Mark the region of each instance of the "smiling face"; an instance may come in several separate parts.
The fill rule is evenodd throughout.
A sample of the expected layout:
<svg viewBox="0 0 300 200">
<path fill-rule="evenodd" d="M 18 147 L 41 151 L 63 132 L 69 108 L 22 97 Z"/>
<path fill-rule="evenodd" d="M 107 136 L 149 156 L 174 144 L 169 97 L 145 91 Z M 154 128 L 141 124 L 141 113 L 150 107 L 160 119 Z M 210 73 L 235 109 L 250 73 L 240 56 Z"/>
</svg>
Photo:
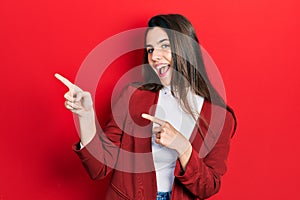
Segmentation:
<svg viewBox="0 0 300 200">
<path fill-rule="evenodd" d="M 148 54 L 148 62 L 154 71 L 155 71 L 159 78 L 161 82 L 164 86 L 169 86 L 171 82 L 172 72 L 171 64 L 172 58 L 170 43 L 169 38 L 167 34 L 163 29 L 158 27 L 154 27 L 148 31 L 146 38 L 146 46 Z"/>
</svg>

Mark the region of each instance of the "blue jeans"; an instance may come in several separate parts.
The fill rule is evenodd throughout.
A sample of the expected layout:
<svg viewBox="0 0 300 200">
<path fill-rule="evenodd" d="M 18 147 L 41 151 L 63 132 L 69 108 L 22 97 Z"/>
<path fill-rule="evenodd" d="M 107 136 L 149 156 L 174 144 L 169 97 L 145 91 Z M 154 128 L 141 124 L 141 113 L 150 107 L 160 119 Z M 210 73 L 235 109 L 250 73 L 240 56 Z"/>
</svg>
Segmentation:
<svg viewBox="0 0 300 200">
<path fill-rule="evenodd" d="M 156 200 L 170 200 L 171 198 L 171 192 L 158 192 L 157 195 Z"/>
</svg>

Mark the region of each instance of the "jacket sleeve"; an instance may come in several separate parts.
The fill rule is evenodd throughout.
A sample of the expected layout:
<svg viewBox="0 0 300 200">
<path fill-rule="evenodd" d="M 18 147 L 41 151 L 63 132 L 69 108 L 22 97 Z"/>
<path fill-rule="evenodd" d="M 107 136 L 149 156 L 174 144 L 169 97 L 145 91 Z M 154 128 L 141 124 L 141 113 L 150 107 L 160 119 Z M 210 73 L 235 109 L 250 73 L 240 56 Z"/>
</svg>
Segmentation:
<svg viewBox="0 0 300 200">
<path fill-rule="evenodd" d="M 95 136 L 87 145 L 80 149 L 79 143 L 73 145 L 73 149 L 80 159 L 84 167 L 90 176 L 92 180 L 100 179 L 105 177 L 113 170 L 115 165 L 118 158 L 123 132 L 123 124 L 126 120 L 127 112 L 124 106 L 125 105 L 128 93 L 128 89 L 125 89 L 113 108 L 112 113 L 104 127 L 103 130 L 99 127 Z"/>
<path fill-rule="evenodd" d="M 224 175 L 227 169 L 227 159 L 229 151 L 230 145 L 230 141 L 233 133 L 234 121 L 233 117 L 230 113 L 226 112 L 225 122 L 217 141 L 209 153 L 205 157 L 201 158 L 198 151 L 193 147 L 193 149 L 185 171 L 182 170 L 181 166 L 179 161 L 177 161 L 174 173 L 177 180 L 194 196 L 201 199 L 205 199 L 215 194 L 219 191 L 221 183 L 221 176 Z"/>
</svg>

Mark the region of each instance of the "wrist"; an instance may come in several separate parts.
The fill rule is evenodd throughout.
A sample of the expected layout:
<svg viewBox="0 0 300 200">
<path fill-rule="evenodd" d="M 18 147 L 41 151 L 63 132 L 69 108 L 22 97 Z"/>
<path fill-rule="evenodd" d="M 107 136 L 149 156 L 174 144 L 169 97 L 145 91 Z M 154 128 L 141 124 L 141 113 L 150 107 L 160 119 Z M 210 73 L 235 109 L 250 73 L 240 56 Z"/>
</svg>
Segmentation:
<svg viewBox="0 0 300 200">
<path fill-rule="evenodd" d="M 87 111 L 82 112 L 80 115 L 78 115 L 79 120 L 85 120 L 94 119 L 95 117 L 95 113 L 93 108 Z"/>
<path fill-rule="evenodd" d="M 189 142 L 189 144 L 186 149 L 182 154 L 179 154 L 179 157 L 178 157 L 183 171 L 185 171 L 188 163 L 190 159 L 192 152 L 192 146 Z"/>
<path fill-rule="evenodd" d="M 83 145 L 84 146 L 88 144 L 93 138 L 96 134 L 96 128 L 95 113 L 93 111 L 86 113 L 86 114 L 79 117 L 78 116 L 80 128 L 80 134 L 81 142 Z"/>
<path fill-rule="evenodd" d="M 179 146 L 177 150 L 176 150 L 178 154 L 178 156 L 179 158 L 186 154 L 189 154 L 187 153 L 191 152 L 192 147 L 191 143 L 187 140 L 185 142 L 180 145 L 177 146 Z"/>
</svg>

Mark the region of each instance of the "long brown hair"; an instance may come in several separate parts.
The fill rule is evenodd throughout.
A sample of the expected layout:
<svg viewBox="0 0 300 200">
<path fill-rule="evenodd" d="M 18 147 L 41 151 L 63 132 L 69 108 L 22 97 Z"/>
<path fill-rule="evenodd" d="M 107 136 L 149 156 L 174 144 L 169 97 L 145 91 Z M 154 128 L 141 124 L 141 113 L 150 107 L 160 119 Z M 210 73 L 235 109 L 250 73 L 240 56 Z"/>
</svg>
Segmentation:
<svg viewBox="0 0 300 200">
<path fill-rule="evenodd" d="M 172 74 L 171 85 L 171 91 L 177 91 L 172 93 L 176 98 L 180 100 L 180 103 L 183 109 L 192 115 L 195 120 L 194 115 L 188 100 L 187 99 L 187 85 L 198 95 L 204 97 L 204 99 L 227 109 L 232 114 L 235 121 L 234 133 L 236 129 L 236 118 L 234 112 L 225 102 L 211 83 L 207 75 L 202 56 L 198 39 L 191 23 L 184 16 L 177 14 L 169 14 L 167 15 L 158 15 L 151 18 L 148 23 L 148 27 L 145 36 L 147 36 L 148 31 L 155 27 L 159 27 L 164 29 L 169 37 L 172 55 L 172 61 L 171 66 L 174 69 Z M 144 59 L 143 73 L 146 84 L 145 83 L 141 89 L 153 91 L 159 91 L 163 86 L 155 72 L 148 63 L 148 53 L 145 48 Z M 183 34 L 187 37 L 182 37 Z M 203 119 L 206 124 L 205 119 Z"/>
</svg>

